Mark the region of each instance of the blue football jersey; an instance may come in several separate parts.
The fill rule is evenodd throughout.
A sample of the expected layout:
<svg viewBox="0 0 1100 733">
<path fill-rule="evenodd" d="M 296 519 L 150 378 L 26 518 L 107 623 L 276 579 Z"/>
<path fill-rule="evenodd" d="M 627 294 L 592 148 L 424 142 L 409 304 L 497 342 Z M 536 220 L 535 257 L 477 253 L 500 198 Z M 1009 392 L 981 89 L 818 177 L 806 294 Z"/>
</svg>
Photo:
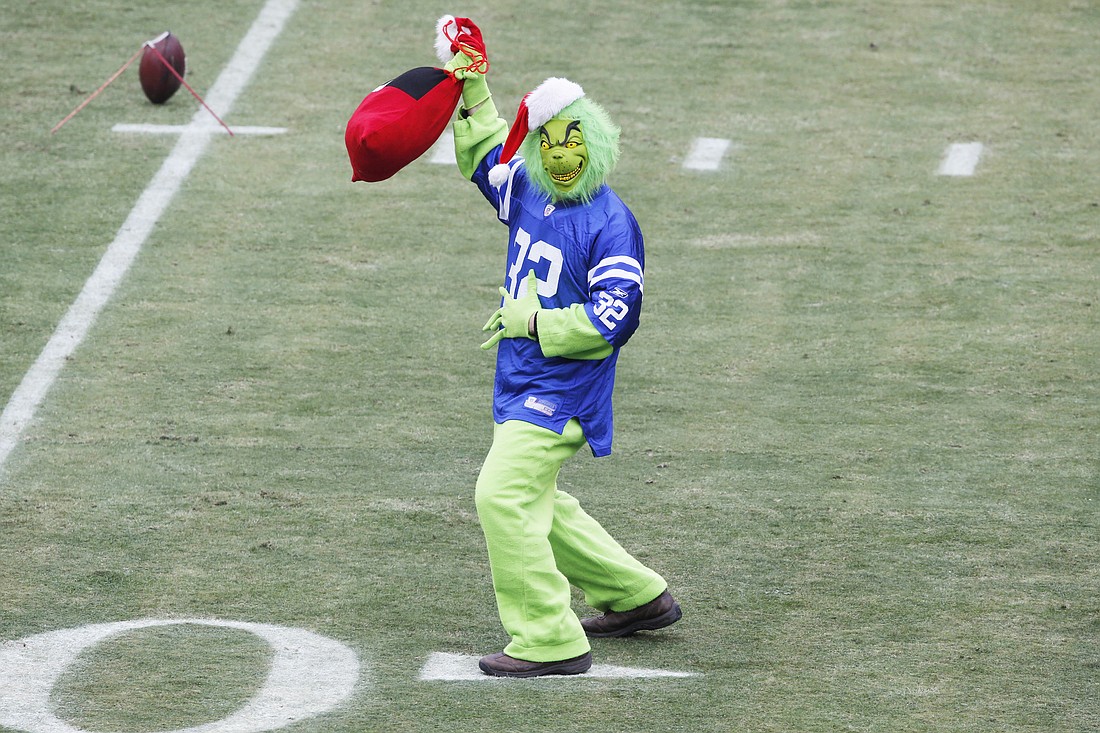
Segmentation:
<svg viewBox="0 0 1100 733">
<path fill-rule="evenodd" d="M 578 417 L 593 454 L 599 456 L 610 454 L 613 434 L 612 396 L 618 352 L 638 327 L 644 281 L 644 254 L 642 234 L 632 213 L 610 188 L 603 185 L 590 202 L 554 202 L 528 180 L 522 159 L 512 160 L 509 180 L 498 189 L 488 182 L 488 170 L 499 161 L 500 147 L 483 158 L 472 180 L 497 210 L 498 219 L 509 227 L 509 239 L 503 285 L 514 298 L 524 295 L 528 271 L 534 270 L 538 279 L 538 294 L 543 308 L 558 309 L 582 303 L 591 322 L 614 349 L 607 358 L 596 360 L 545 357 L 537 341 L 512 337 L 499 341 L 494 396 L 494 421 L 523 420 L 561 433 L 569 420 Z"/>
</svg>

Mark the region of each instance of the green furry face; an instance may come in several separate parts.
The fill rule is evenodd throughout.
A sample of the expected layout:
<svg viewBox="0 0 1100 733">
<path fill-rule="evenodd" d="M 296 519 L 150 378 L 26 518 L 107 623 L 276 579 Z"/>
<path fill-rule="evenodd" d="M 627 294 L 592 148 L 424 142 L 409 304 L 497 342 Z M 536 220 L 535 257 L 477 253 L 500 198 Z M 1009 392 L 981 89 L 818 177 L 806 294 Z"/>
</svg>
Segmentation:
<svg viewBox="0 0 1100 733">
<path fill-rule="evenodd" d="M 555 188 L 559 194 L 566 196 L 580 180 L 588 158 L 588 154 L 580 121 L 576 120 L 550 119 L 539 131 L 541 160 L 544 169 L 551 179 Z"/>
<path fill-rule="evenodd" d="M 528 163 L 526 167 L 530 180 L 553 201 L 590 201 L 604 183 L 617 162 L 619 151 L 619 131 L 602 107 L 587 98 L 581 98 L 569 105 L 541 128 L 528 134 L 520 148 L 520 155 Z"/>
</svg>

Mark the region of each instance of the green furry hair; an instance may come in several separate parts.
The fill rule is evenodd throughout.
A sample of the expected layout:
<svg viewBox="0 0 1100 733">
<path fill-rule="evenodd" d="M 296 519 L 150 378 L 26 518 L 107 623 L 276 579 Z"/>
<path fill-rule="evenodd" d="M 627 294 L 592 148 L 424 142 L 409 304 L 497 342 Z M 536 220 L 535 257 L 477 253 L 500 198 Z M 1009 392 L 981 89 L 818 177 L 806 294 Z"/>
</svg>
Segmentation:
<svg viewBox="0 0 1100 733">
<path fill-rule="evenodd" d="M 520 147 L 519 154 L 525 161 L 529 179 L 553 200 L 578 200 L 587 203 L 606 180 L 616 165 L 620 152 L 619 142 L 620 128 L 614 124 L 606 111 L 598 104 L 583 96 L 563 109 L 555 118 L 580 121 L 588 156 L 587 164 L 575 186 L 565 195 L 556 189 L 552 180 L 541 164 L 540 137 L 538 130 L 528 133 Z"/>
</svg>

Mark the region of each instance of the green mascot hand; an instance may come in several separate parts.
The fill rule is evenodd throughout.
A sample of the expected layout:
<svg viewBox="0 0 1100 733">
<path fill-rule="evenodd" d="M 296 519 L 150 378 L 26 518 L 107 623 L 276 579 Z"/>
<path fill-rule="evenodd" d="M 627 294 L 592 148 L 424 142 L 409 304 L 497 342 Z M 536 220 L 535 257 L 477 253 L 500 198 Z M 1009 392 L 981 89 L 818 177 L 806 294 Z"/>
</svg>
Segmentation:
<svg viewBox="0 0 1100 733">
<path fill-rule="evenodd" d="M 463 88 L 462 92 L 463 106 L 466 110 L 472 110 L 490 98 L 491 94 L 488 87 L 484 70 L 485 66 L 482 59 L 475 60 L 460 50 L 443 68 L 453 74 L 456 79 L 463 80 Z"/>
<path fill-rule="evenodd" d="M 531 334 L 529 327 L 532 317 L 542 306 L 537 293 L 537 278 L 533 269 L 526 278 L 526 293 L 518 299 L 513 299 L 503 287 L 498 290 L 504 299 L 503 305 L 498 309 L 484 326 L 483 331 L 496 331 L 480 348 L 489 350 L 503 338 L 534 338 Z"/>
</svg>

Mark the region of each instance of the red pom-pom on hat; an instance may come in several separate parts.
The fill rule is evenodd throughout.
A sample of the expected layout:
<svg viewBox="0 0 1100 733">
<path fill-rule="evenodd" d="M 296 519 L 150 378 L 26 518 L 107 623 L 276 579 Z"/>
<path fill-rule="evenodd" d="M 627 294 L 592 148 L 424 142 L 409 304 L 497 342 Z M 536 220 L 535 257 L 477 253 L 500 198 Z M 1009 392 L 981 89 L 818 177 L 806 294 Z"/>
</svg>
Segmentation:
<svg viewBox="0 0 1100 733">
<path fill-rule="evenodd" d="M 551 77 L 544 81 L 521 100 L 516 116 L 502 150 L 499 163 L 489 171 L 489 182 L 496 187 L 500 187 L 508 179 L 510 168 L 509 163 L 518 150 L 527 134 L 541 127 L 571 104 L 584 96 L 583 87 L 565 78 Z"/>
</svg>

